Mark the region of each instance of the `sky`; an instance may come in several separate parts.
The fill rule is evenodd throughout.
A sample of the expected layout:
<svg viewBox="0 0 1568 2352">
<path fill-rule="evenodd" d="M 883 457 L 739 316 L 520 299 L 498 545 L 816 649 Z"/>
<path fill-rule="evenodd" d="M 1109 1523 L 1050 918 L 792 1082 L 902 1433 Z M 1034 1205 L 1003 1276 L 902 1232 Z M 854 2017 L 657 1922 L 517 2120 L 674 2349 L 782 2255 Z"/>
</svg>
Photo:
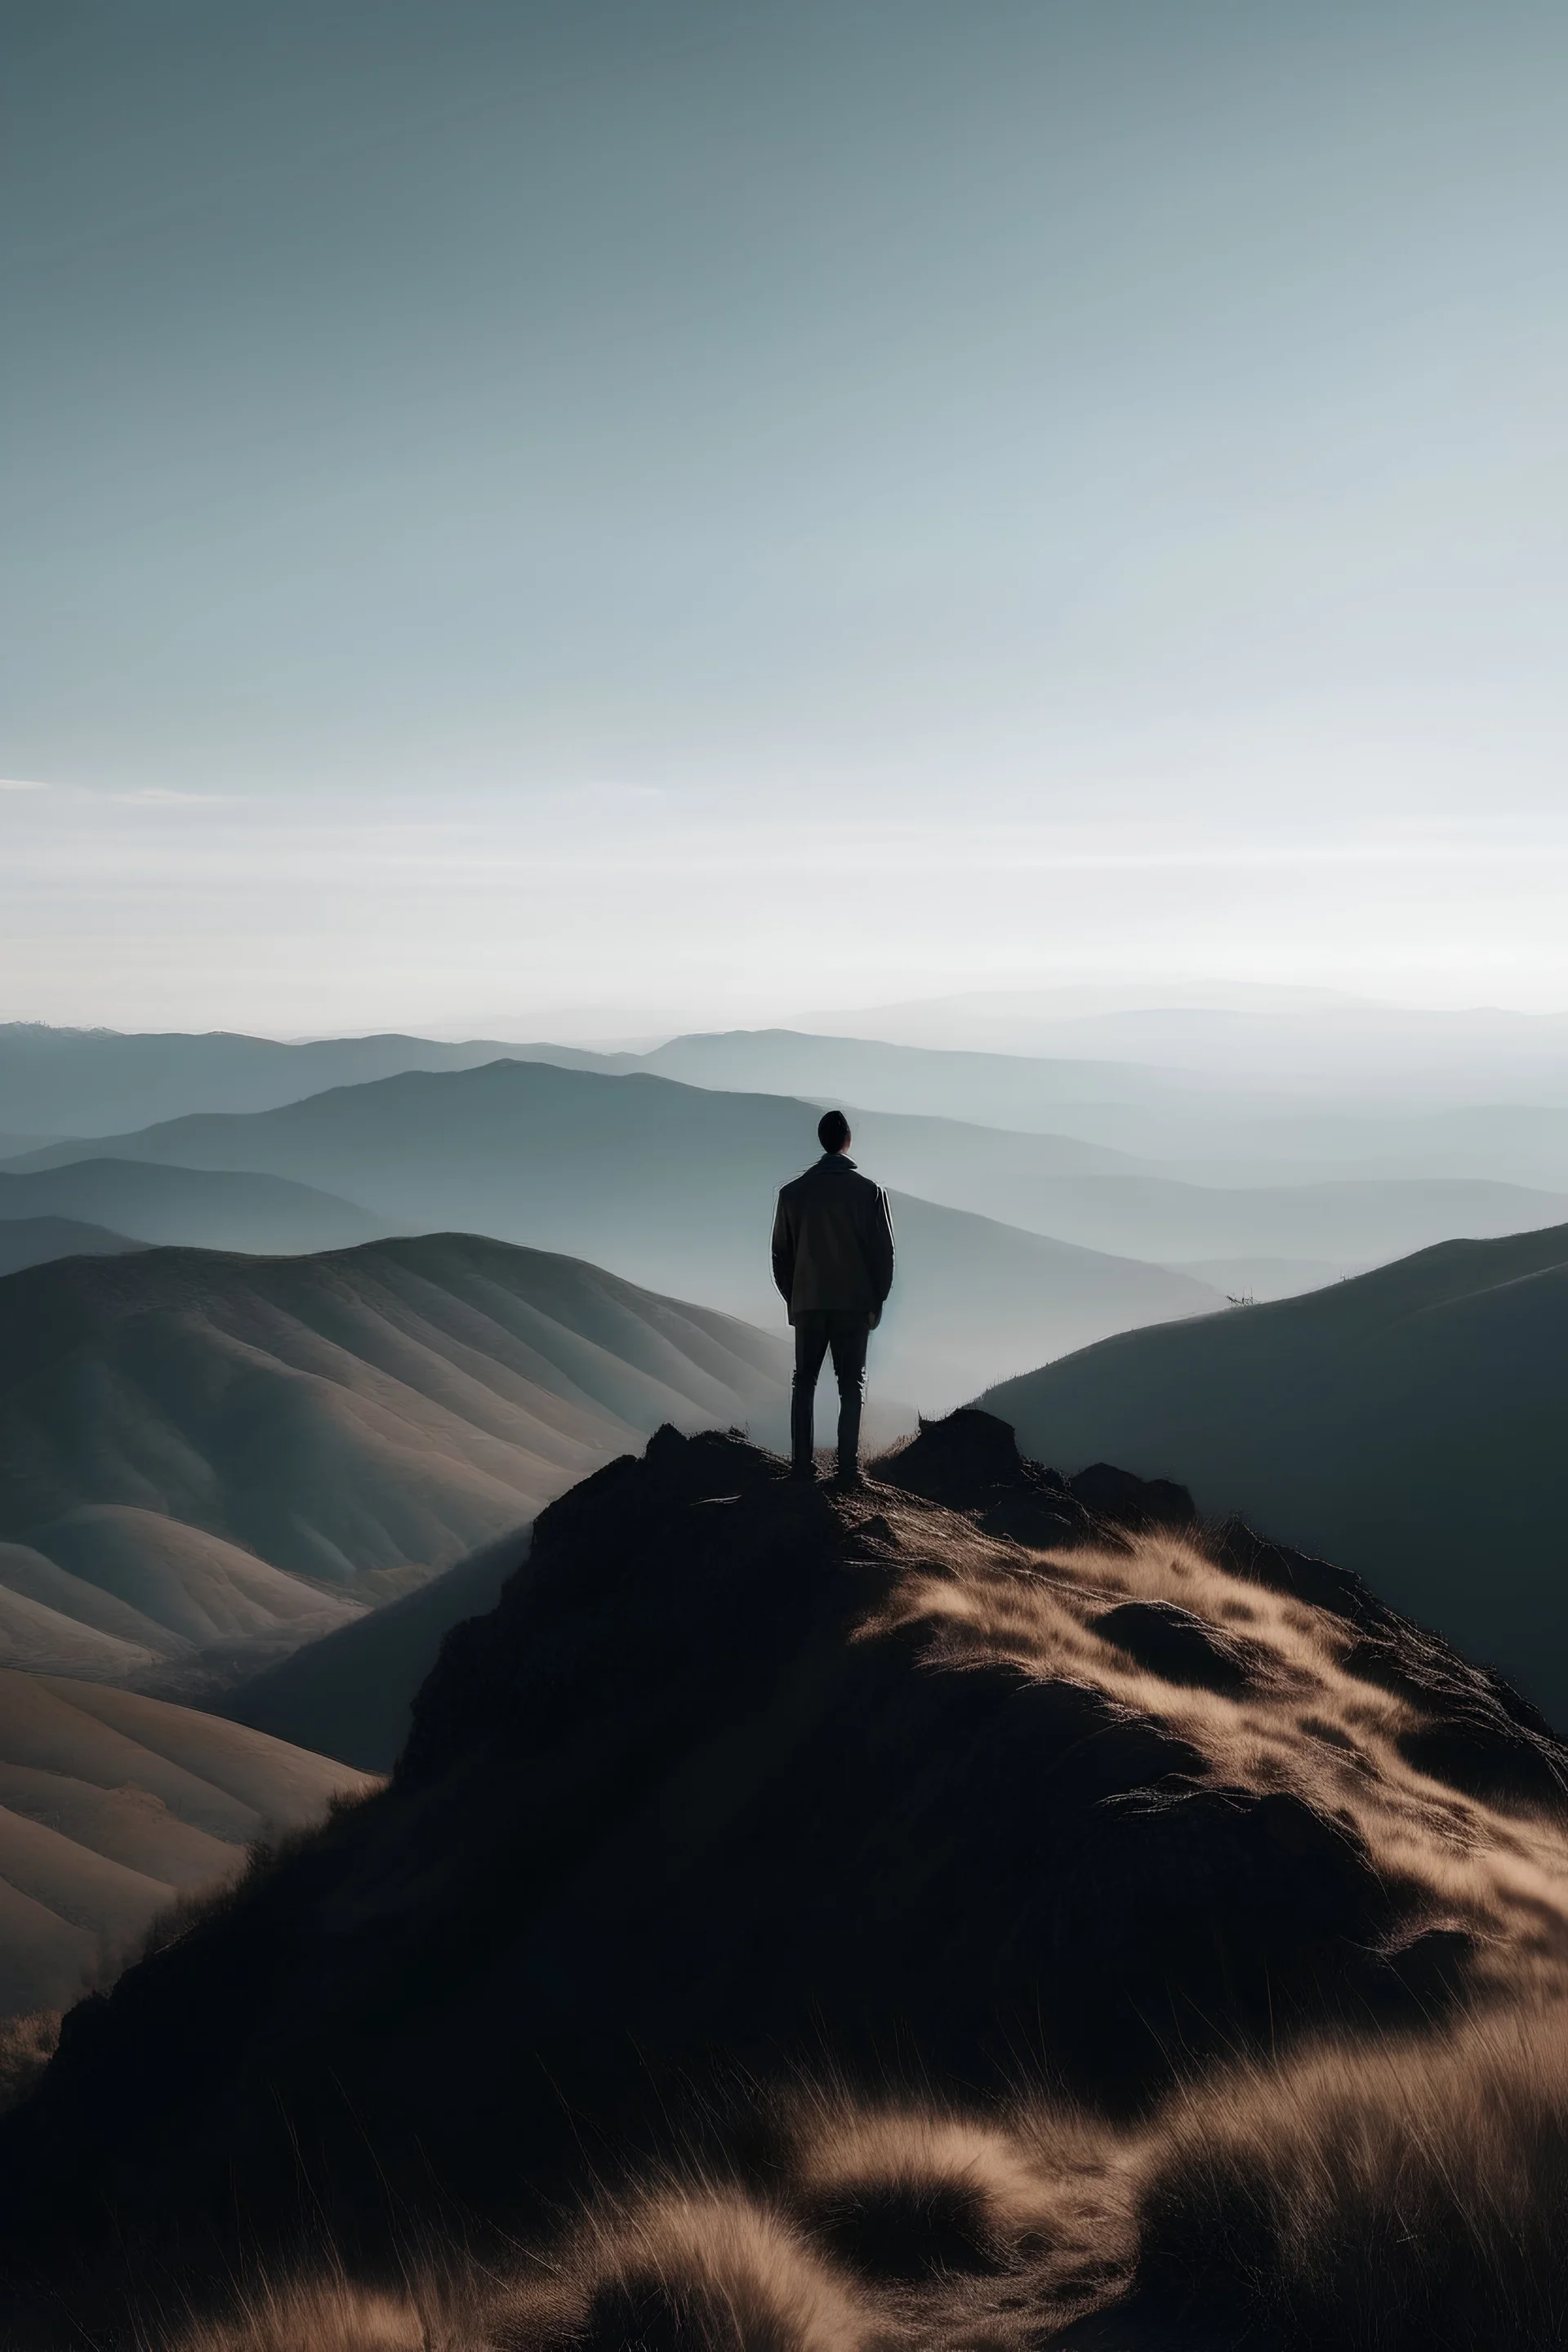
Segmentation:
<svg viewBox="0 0 1568 2352">
<path fill-rule="evenodd" d="M 384 1026 L 561 1034 L 761 1019 L 958 991 L 1220 981 L 1342 988 L 1409 1003 L 1568 1006 L 1568 14 L 1556 0 L 0 0 L 0 1018 L 310 1033 Z"/>
</svg>

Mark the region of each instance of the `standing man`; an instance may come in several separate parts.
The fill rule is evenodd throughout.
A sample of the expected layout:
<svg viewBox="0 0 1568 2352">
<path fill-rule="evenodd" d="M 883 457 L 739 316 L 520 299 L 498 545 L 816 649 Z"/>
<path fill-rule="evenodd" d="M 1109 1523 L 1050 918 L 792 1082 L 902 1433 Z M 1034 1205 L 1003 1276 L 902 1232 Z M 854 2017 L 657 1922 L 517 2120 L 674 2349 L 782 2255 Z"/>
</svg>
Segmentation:
<svg viewBox="0 0 1568 2352">
<path fill-rule="evenodd" d="M 793 1477 L 814 1480 L 814 1396 L 824 1358 L 830 1349 L 839 1393 L 838 1484 L 859 1486 L 858 1447 L 868 1341 L 892 1285 L 894 1234 L 886 1194 L 846 1157 L 852 1134 L 843 1113 L 830 1109 L 818 1124 L 823 1158 L 780 1192 L 772 1243 L 773 1279 L 788 1307 L 795 1337 L 795 1363 L 792 1396 Z"/>
</svg>

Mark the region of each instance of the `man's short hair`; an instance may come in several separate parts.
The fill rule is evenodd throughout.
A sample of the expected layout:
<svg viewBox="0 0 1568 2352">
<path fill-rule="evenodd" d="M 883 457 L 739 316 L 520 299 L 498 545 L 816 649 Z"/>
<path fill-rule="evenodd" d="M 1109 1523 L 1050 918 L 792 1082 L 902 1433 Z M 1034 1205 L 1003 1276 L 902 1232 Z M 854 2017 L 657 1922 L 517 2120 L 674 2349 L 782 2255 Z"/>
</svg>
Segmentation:
<svg viewBox="0 0 1568 2352">
<path fill-rule="evenodd" d="M 837 1109 L 831 1109 L 825 1113 L 819 1123 L 817 1131 L 820 1143 L 826 1152 L 834 1153 L 842 1150 L 851 1139 L 849 1125 L 844 1114 Z"/>
</svg>

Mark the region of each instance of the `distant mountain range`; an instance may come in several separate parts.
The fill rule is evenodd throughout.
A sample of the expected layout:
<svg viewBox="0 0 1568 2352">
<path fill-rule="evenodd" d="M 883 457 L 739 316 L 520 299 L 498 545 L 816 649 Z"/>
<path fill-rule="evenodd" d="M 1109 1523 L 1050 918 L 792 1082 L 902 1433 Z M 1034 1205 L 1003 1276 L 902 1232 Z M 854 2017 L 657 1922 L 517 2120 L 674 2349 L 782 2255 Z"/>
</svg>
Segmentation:
<svg viewBox="0 0 1568 2352">
<path fill-rule="evenodd" d="M 364 1792 L 373 1783 L 350 1768 L 231 1723 L 141 1696 L 67 1679 L 0 1671 L 0 2017 L 65 2007 L 122 1964 L 162 1913 L 239 1874 L 251 1842 L 319 1822 L 334 1797 Z"/>
<path fill-rule="evenodd" d="M 357 1084 L 407 1069 L 467 1068 L 512 1050 L 491 1040 L 455 1044 L 395 1034 L 289 1043 L 231 1033 L 159 1034 L 62 1029 L 34 1024 L 0 1024 L 0 1101 L 6 1129 L 19 1135 L 93 1136 L 176 1117 L 195 1109 L 247 1111 L 268 1108 L 335 1086 Z"/>
<path fill-rule="evenodd" d="M 659 1424 L 748 1423 L 775 1442 L 785 1430 L 787 1354 L 780 1341 L 716 1313 L 658 1297 L 572 1260 L 468 1236 L 433 1235 L 308 1258 L 267 1261 L 173 1249 L 63 1261 L 9 1276 L 0 1289 L 0 1655 L 9 1664 L 120 1683 L 153 1679 L 171 1696 L 237 1678 L 452 1565 L 479 1544 L 531 1518 L 545 1500 Z"/>
<path fill-rule="evenodd" d="M 92 1149 L 188 1168 L 259 1170 L 350 1198 L 384 1223 L 414 1230 L 444 1227 L 484 1233 L 588 1256 L 635 1281 L 777 1326 L 783 1318 L 768 1273 L 768 1238 L 777 1186 L 817 1155 L 815 1108 L 782 1097 L 694 1087 L 640 1074 L 624 1079 L 540 1062 L 504 1061 L 459 1074 L 408 1074 L 245 1117 L 198 1114 Z M 994 1377 L 999 1367 L 1034 1362 L 1113 1329 L 1217 1307 L 1220 1294 L 1189 1277 L 1112 1254 L 1092 1252 L 903 1194 L 894 1200 L 901 1270 L 876 1353 L 879 1391 L 931 1409 Z M 72 1146 L 39 1157 L 58 1166 Z"/>
<path fill-rule="evenodd" d="M 124 1158 L 81 1156 L 43 1169 L 0 1171 L 0 1250 L 5 1246 L 7 1223 L 51 1218 L 100 1225 L 129 1241 L 287 1255 L 346 1247 L 384 1233 L 386 1227 L 360 1207 L 289 1179 L 245 1171 L 231 1173 L 155 1163 L 134 1152 Z M 73 1146 L 55 1147 L 68 1156 Z"/>
<path fill-rule="evenodd" d="M 1562 1494 L 1568 1414 L 1568 1225 L 1504 1239 L 1448 1243 L 1315 1294 L 1164 1328 L 1127 1333 L 989 1391 L 983 1402 L 1016 1427 L 1021 1445 L 1073 1467 L 1108 1455 L 1144 1476 L 1179 1473 L 1206 1512 L 1241 1511 L 1293 1543 L 1328 1553 L 1365 1576 L 1385 1598 L 1501 1666 L 1559 1721 L 1568 1722 L 1568 1528 Z"/>
<path fill-rule="evenodd" d="M 20 1129 L 26 1111 L 72 1113 L 65 1146 L 0 1142 L 0 1159 L 21 1170 L 92 1156 L 89 1142 L 192 1112 L 257 1110 L 408 1069 L 466 1069 L 502 1057 L 604 1076 L 655 1075 L 723 1091 L 781 1094 L 850 1107 L 864 1155 L 900 1191 L 1084 1246 L 1215 1274 L 1222 1289 L 1247 1289 L 1260 1257 L 1289 1263 L 1282 1286 L 1331 1277 L 1458 1234 L 1483 1236 L 1555 1222 L 1568 1212 L 1568 1108 L 1489 1102 L 1436 1109 L 1413 1107 L 1393 1086 L 1376 1101 L 1271 1084 L 1266 1057 L 1247 1074 L 1225 1063 L 1226 1036 L 1266 1041 L 1305 1037 L 1364 1036 L 1374 1007 L 1320 1007 L 1271 1014 L 1172 1010 L 1147 1015 L 1151 1038 L 1207 1037 L 1210 1067 L 1165 1061 L 942 1049 L 795 1031 L 741 1031 L 678 1037 L 647 1054 L 605 1053 L 550 1044 L 446 1043 L 395 1036 L 292 1045 L 240 1037 L 145 1037 L 16 1028 L 0 1031 L 0 1116 Z M 140 1238 L 240 1243 L 234 1232 L 152 1231 L 132 1222 L 122 1228 Z M 1376 1035 L 1426 1037 L 1424 1017 L 1390 1014 Z M 342 1228 L 313 1238 L 243 1246 L 337 1246 L 350 1237 Z M 1106 1035 L 1125 1050 L 1130 1015 L 1107 1016 Z M 1552 1024 L 1508 1023 L 1544 1050 Z M 94 1211 L 62 1210 L 116 1228 L 113 1201 Z M 1517 1053 L 1497 1066 L 1504 1074 L 1527 1063 Z"/>
</svg>

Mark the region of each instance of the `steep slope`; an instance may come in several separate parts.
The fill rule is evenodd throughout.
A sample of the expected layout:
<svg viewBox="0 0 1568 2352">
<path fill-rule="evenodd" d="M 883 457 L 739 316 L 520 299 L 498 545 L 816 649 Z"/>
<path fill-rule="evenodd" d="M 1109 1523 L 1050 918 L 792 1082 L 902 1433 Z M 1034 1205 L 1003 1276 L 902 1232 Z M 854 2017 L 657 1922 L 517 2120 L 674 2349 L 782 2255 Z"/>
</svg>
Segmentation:
<svg viewBox="0 0 1568 2352">
<path fill-rule="evenodd" d="M 711 1091 L 645 1076 L 615 1077 L 510 1060 L 462 1074 L 405 1076 L 328 1094 L 249 1118 L 195 1117 L 114 1141 L 116 1152 L 184 1165 L 263 1169 L 346 1193 L 385 1220 L 409 1227 L 452 1226 L 587 1255 L 647 1286 L 709 1301 L 735 1315 L 776 1322 L 780 1312 L 769 1278 L 767 1244 L 777 1186 L 816 1155 L 815 1110 L 780 1097 Z M 931 1407 L 1014 1368 L 1114 1329 L 1215 1307 L 1219 1295 L 1181 1275 L 1075 1247 L 901 1195 L 895 1202 L 902 1270 L 877 1349 L 875 1373 L 883 1392 Z"/>
<path fill-rule="evenodd" d="M 0 1221 L 0 1276 L 65 1256 L 82 1255 L 116 1255 L 145 1246 L 142 1242 L 96 1224 L 63 1217 L 27 1216 Z"/>
<path fill-rule="evenodd" d="M 276 1254 L 347 1247 L 382 1233 L 385 1225 L 358 1207 L 303 1183 L 276 1175 L 188 1169 L 175 1164 L 149 1164 L 138 1154 L 123 1160 L 96 1156 L 48 1170 L 0 1172 L 0 1221 L 59 1216 L 100 1224 L 137 1241 Z"/>
<path fill-rule="evenodd" d="M 122 1678 L 159 1660 L 182 1671 L 158 1685 L 172 1696 L 253 1669 L 450 1565 L 666 1419 L 783 1426 L 787 1359 L 779 1342 L 720 1315 L 653 1296 L 574 1261 L 465 1236 L 436 1235 L 300 1260 L 241 1259 L 187 1250 L 66 1261 L 9 1277 L 0 1297 L 0 1623 L 13 1643 L 6 1661 Z"/>
<path fill-rule="evenodd" d="M 1022 1444 L 1073 1464 L 1108 1454 L 1149 1475 L 1179 1466 L 1205 1510 L 1238 1508 L 1297 1543 L 1327 1551 L 1479 1656 L 1497 1661 L 1559 1721 L 1568 1721 L 1568 1549 L 1562 1507 L 1563 1433 L 1568 1427 L 1568 1226 L 1500 1240 L 1447 1244 L 1318 1293 L 1171 1328 L 1129 1333 L 989 1391 L 983 1402 L 1016 1427 Z"/>
<path fill-rule="evenodd" d="M 681 2330 L 658 2299 L 640 2316 L 613 2297 L 647 2292 L 653 2238 L 629 2275 L 609 2249 L 638 2235 L 634 2215 L 592 2231 L 605 2305 L 581 2249 L 525 2272 L 510 2332 L 454 2334 L 447 2342 L 838 2346 L 1055 2344 L 1054 2325 L 1127 2284 L 1114 2251 L 1037 2228 L 1030 2251 L 992 2242 L 980 2183 L 934 2201 L 915 2183 L 846 2209 L 858 2095 L 887 2121 L 913 2102 L 972 2110 L 1037 2065 L 1090 2108 L 1057 2126 L 1055 2154 L 1090 2217 L 1126 2172 L 1095 2146 L 1183 2077 L 1285 2051 L 1304 2029 L 1377 2039 L 1524 1987 L 1560 1999 L 1568 1948 L 1567 1752 L 1509 1690 L 1379 1604 L 1353 1577 L 1231 1528 L 1202 1538 L 1184 1496 L 1101 1467 L 1072 1489 L 1018 1458 L 1003 1426 L 973 1412 L 925 1431 L 859 1497 L 802 1490 L 738 1440 L 664 1433 L 552 1506 L 494 1613 L 448 1635 L 394 1784 L 68 2021 L 58 2056 L 30 2101 L 0 2125 L 0 2245 L 19 2323 L 29 2276 L 94 2317 L 91 2270 L 123 2309 L 125 2272 L 226 2283 L 237 2231 L 276 2269 L 302 2216 L 365 2261 L 410 2215 L 427 2232 L 449 2193 L 469 2243 L 484 2215 L 512 2231 L 558 2230 L 563 2198 L 662 2150 L 679 2159 L 654 2196 L 708 2179 L 735 2222 L 721 2259 L 754 2280 L 773 2213 L 778 2259 L 818 2261 L 844 2328 Z M 918 2332 L 917 2288 L 938 2297 L 960 2284 L 1000 2297 L 986 2326 Z M 699 2291 L 691 2232 L 658 2294 Z M 836 2086 L 814 2103 L 801 2078 L 827 2069 Z M 1191 2342 L 1240 2341 L 1211 2324 Z"/>
<path fill-rule="evenodd" d="M 143 1696 L 65 1679 L 0 1671 L 0 2017 L 65 2006 L 130 1953 L 160 1913 L 236 1876 L 253 1841 L 315 1824 L 336 1796 L 365 1794 L 373 1783 L 351 1769 L 258 1733 Z"/>
</svg>

